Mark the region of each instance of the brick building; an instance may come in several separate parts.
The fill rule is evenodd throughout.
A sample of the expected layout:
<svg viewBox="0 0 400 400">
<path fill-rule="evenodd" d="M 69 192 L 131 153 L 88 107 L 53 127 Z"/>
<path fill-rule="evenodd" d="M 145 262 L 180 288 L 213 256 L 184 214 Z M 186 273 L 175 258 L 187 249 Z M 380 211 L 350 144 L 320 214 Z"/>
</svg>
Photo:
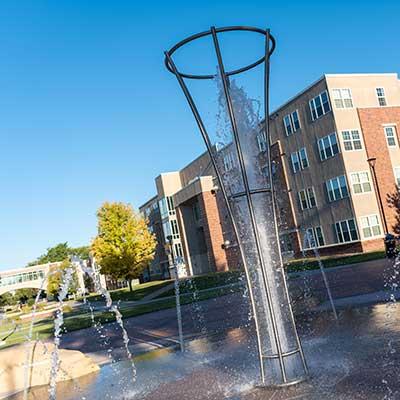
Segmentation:
<svg viewBox="0 0 400 400">
<path fill-rule="evenodd" d="M 382 249 L 385 231 L 394 232 L 398 230 L 397 210 L 389 205 L 388 196 L 398 194 L 396 185 L 400 183 L 400 153 L 398 131 L 400 124 L 400 83 L 396 74 L 339 74 L 324 76 L 270 114 L 271 154 L 282 253 L 287 256 L 298 256 L 316 246 L 321 254 L 335 254 L 361 252 Z M 216 187 L 215 175 L 207 154 L 203 154 L 180 171 L 163 174 L 156 178 L 157 196 L 152 200 L 160 205 L 158 213 L 163 236 L 160 243 L 164 243 L 166 235 L 173 233 L 174 254 L 185 258 L 188 274 L 196 274 L 238 267 L 240 263 L 231 228 L 221 196 Z M 260 159 L 267 147 L 258 134 L 254 139 L 259 147 Z M 376 182 L 368 159 L 375 159 Z M 146 214 L 149 202 L 139 208 Z M 382 204 L 381 208 L 378 194 L 378 187 Z"/>
<path fill-rule="evenodd" d="M 389 206 L 386 196 L 397 193 L 397 184 L 400 179 L 400 152 L 398 138 L 400 95 L 400 85 L 397 74 L 339 74 L 324 76 L 271 114 L 270 119 L 272 143 L 279 143 L 281 150 L 281 163 L 283 167 L 289 201 L 286 211 L 293 213 L 293 222 L 287 226 L 287 233 L 293 235 L 296 231 L 297 240 L 291 240 L 295 254 L 308 248 L 312 243 L 305 237 L 307 232 L 322 254 L 368 251 L 382 249 L 386 219 L 388 231 L 393 232 L 396 227 L 397 210 Z M 368 160 L 376 157 L 375 168 L 377 181 L 376 183 Z M 379 189 L 383 206 L 381 210 L 378 196 L 377 184 Z"/>
<path fill-rule="evenodd" d="M 186 263 L 186 275 L 195 275 L 238 268 L 240 262 L 232 233 L 232 228 L 226 212 L 221 193 L 217 190 L 214 171 L 207 153 L 203 154 L 180 171 L 161 173 L 155 180 L 157 191 L 157 195 L 138 208 L 149 220 L 149 227 L 157 236 L 158 245 L 155 258 L 148 272 L 148 277 L 154 278 L 158 276 L 168 277 L 168 260 L 165 250 L 166 237 L 172 236 L 173 257 L 182 257 Z M 225 241 L 229 241 L 230 245 L 225 245 Z"/>
</svg>

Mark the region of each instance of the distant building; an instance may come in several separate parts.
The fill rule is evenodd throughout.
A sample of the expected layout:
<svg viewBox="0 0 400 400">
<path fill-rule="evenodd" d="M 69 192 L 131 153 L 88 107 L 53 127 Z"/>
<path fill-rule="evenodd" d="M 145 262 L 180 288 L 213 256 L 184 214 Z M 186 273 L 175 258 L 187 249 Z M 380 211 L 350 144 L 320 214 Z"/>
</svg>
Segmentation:
<svg viewBox="0 0 400 400">
<path fill-rule="evenodd" d="M 149 228 L 157 235 L 158 245 L 155 258 L 150 268 L 150 274 L 167 276 L 168 260 L 164 247 L 168 236 L 172 236 L 174 257 L 182 257 L 186 264 L 186 274 L 193 275 L 217 271 L 226 271 L 230 268 L 237 268 L 239 263 L 236 249 L 224 249 L 226 240 L 232 241 L 231 225 L 226 214 L 224 205 L 221 195 L 216 188 L 215 175 L 208 154 L 204 153 L 199 157 L 180 171 L 163 173 L 156 178 L 157 195 L 138 209 L 149 219 Z M 158 210 L 156 206 L 156 198 L 158 203 Z"/>
</svg>

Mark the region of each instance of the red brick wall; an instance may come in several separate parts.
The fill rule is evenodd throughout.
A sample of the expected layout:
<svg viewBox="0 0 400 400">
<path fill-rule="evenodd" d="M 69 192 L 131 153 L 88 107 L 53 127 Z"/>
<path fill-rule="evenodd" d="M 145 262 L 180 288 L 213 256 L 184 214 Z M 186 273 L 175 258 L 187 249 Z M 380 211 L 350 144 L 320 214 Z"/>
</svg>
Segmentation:
<svg viewBox="0 0 400 400">
<path fill-rule="evenodd" d="M 227 258 L 226 257 L 225 250 L 221 247 L 224 242 L 224 240 L 216 198 L 211 192 L 204 192 L 198 196 L 199 200 L 199 205 L 201 217 L 203 221 L 203 227 L 208 251 L 208 255 L 210 266 L 215 266 L 215 270 L 219 272 L 228 270 Z"/>
<path fill-rule="evenodd" d="M 380 251 L 385 249 L 384 242 L 385 241 L 381 238 L 379 239 L 370 240 L 364 241 L 362 242 L 362 246 L 363 252 Z"/>
<path fill-rule="evenodd" d="M 387 194 L 392 194 L 396 192 L 395 179 L 393 170 L 393 166 L 391 162 L 383 125 L 393 123 L 397 124 L 397 136 L 400 128 L 400 107 L 383 107 L 379 108 L 358 109 L 358 113 L 361 125 L 363 136 L 368 158 L 375 157 L 376 161 L 375 169 L 382 200 L 384 212 L 388 226 L 388 230 L 393 232 L 394 228 L 397 224 L 396 217 L 397 211 L 389 206 L 387 199 Z"/>
</svg>

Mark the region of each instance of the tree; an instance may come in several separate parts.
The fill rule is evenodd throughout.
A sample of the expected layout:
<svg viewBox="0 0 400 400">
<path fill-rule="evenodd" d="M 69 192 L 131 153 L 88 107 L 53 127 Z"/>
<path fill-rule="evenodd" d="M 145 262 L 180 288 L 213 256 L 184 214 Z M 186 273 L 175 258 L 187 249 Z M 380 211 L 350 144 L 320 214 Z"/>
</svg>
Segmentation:
<svg viewBox="0 0 400 400">
<path fill-rule="evenodd" d="M 117 202 L 112 203 L 106 202 L 100 208 L 97 213 L 98 221 L 98 235 L 93 241 L 91 247 L 93 253 L 100 265 L 102 274 L 109 275 L 115 279 L 124 279 L 128 281 L 131 292 L 132 290 L 132 279 L 138 278 L 143 271 L 153 259 L 156 245 L 155 236 L 149 231 L 146 220 L 134 212 L 133 208 L 128 204 Z"/>
<path fill-rule="evenodd" d="M 11 293 L 7 292 L 1 295 L 0 296 L 0 306 L 14 305 L 17 304 L 18 301 Z"/>
<path fill-rule="evenodd" d="M 75 255 L 79 256 L 82 259 L 87 260 L 89 257 L 90 246 L 84 246 L 73 248 L 69 247 L 68 242 L 63 242 L 65 243 L 60 243 L 54 246 L 47 249 L 46 253 L 37 258 L 35 261 L 29 263 L 28 266 L 50 263 L 57 262 L 61 262 L 69 258 L 70 256 Z"/>
<path fill-rule="evenodd" d="M 64 260 L 60 266 L 51 267 L 47 282 L 47 294 L 57 298 L 59 293 L 65 271 L 72 265 L 68 260 Z M 72 294 L 76 292 L 78 287 L 78 281 L 77 276 L 75 271 L 73 271 L 73 275 L 68 289 L 68 294 Z"/>
<path fill-rule="evenodd" d="M 397 187 L 395 191 L 392 193 L 388 193 L 387 196 L 387 202 L 390 208 L 394 209 L 396 213 L 395 218 L 396 220 L 395 225 L 391 226 L 395 234 L 399 235 L 400 233 L 400 188 Z"/>
<path fill-rule="evenodd" d="M 18 301 L 25 304 L 27 301 L 31 299 L 35 299 L 37 295 L 38 289 L 30 288 L 21 288 L 23 289 L 18 289 L 15 291 L 14 298 Z"/>
</svg>

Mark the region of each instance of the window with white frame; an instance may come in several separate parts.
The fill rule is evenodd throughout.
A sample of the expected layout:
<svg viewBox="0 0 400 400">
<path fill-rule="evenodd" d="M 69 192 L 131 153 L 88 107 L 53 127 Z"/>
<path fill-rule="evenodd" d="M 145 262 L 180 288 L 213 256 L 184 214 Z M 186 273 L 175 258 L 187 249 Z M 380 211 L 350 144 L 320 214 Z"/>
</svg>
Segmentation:
<svg viewBox="0 0 400 400">
<path fill-rule="evenodd" d="M 267 149 L 267 143 L 265 133 L 264 131 L 258 133 L 257 138 L 258 147 L 260 152 L 265 152 Z"/>
<path fill-rule="evenodd" d="M 306 148 L 301 148 L 298 153 L 299 153 L 299 157 L 302 170 L 303 169 L 307 168 L 309 165 L 309 163 L 307 155 Z"/>
<path fill-rule="evenodd" d="M 330 202 L 338 200 L 343 198 L 348 197 L 348 191 L 347 184 L 345 176 L 340 176 L 331 179 L 326 182 L 326 186 L 329 200 Z"/>
<path fill-rule="evenodd" d="M 312 119 L 313 121 L 321 117 L 330 111 L 331 111 L 328 94 L 326 90 L 320 94 L 309 101 L 309 103 Z"/>
<path fill-rule="evenodd" d="M 172 220 L 170 221 L 171 227 L 172 235 L 174 239 L 179 239 L 179 232 L 178 225 L 176 220 Z"/>
<path fill-rule="evenodd" d="M 335 223 L 335 228 L 337 239 L 338 242 L 341 243 L 350 242 L 358 240 L 358 234 L 356 225 L 354 219 L 350 219 L 341 221 Z"/>
<path fill-rule="evenodd" d="M 388 146 L 390 147 L 394 147 L 397 145 L 396 136 L 396 127 L 394 126 L 385 126 L 384 129 L 387 142 Z"/>
<path fill-rule="evenodd" d="M 365 171 L 366 172 L 361 172 L 351 173 L 350 175 L 354 194 L 358 194 L 372 191 L 372 189 L 369 177 L 369 173 Z"/>
<path fill-rule="evenodd" d="M 323 233 L 321 225 L 317 227 L 315 227 L 307 228 L 305 232 L 304 243 L 304 248 L 307 249 L 324 246 L 325 242 Z"/>
<path fill-rule="evenodd" d="M 338 145 L 336 133 L 332 133 L 332 134 L 326 136 L 318 140 L 318 147 L 321 161 L 325 160 L 334 156 L 339 153 L 339 147 Z"/>
<path fill-rule="evenodd" d="M 174 206 L 173 197 L 171 196 L 167 196 L 166 198 L 168 207 L 169 215 L 175 215 L 175 210 Z"/>
<path fill-rule="evenodd" d="M 298 152 L 295 152 L 291 154 L 291 158 L 293 171 L 295 173 L 299 171 L 300 169 L 304 169 L 308 167 L 309 163 L 307 153 L 305 148 L 301 148 Z"/>
<path fill-rule="evenodd" d="M 394 173 L 395 177 L 396 185 L 400 187 L 400 165 L 399 167 L 395 167 L 394 169 Z"/>
<path fill-rule="evenodd" d="M 336 108 L 340 109 L 347 108 L 352 108 L 353 106 L 352 98 L 350 89 L 334 89 L 332 90 L 333 100 Z"/>
<path fill-rule="evenodd" d="M 174 244 L 175 250 L 175 256 L 181 258 L 183 258 L 183 251 L 181 243 L 176 243 Z"/>
<path fill-rule="evenodd" d="M 342 135 L 344 147 L 345 151 L 362 150 L 362 142 L 360 134 L 358 130 L 345 130 L 347 131 L 342 131 Z"/>
<path fill-rule="evenodd" d="M 227 172 L 231 171 L 234 167 L 234 160 L 233 155 L 231 152 L 227 152 L 223 157 L 223 165 L 225 172 Z"/>
<path fill-rule="evenodd" d="M 298 152 L 295 152 L 291 154 L 291 156 L 292 168 L 294 173 L 298 172 L 300 169 L 300 164 Z"/>
<path fill-rule="evenodd" d="M 285 115 L 283 119 L 283 123 L 285 128 L 286 135 L 288 136 L 300 129 L 300 122 L 298 112 L 296 109 L 295 111 L 289 114 Z"/>
<path fill-rule="evenodd" d="M 171 225 L 169 221 L 167 220 L 162 223 L 162 226 L 165 240 L 168 240 L 168 236 L 171 236 L 172 234 L 171 229 Z"/>
<path fill-rule="evenodd" d="M 378 100 L 379 106 L 386 106 L 387 104 L 386 100 L 385 91 L 383 87 L 378 87 L 380 88 L 376 88 L 376 92 Z"/>
<path fill-rule="evenodd" d="M 315 207 L 316 207 L 316 199 L 314 190 L 313 186 L 308 188 L 300 191 L 298 193 L 300 204 L 302 210 L 309 209 Z"/>
<path fill-rule="evenodd" d="M 368 216 L 365 216 L 360 218 L 361 223 L 361 227 L 363 234 L 364 238 L 369 238 L 382 235 L 381 234 L 381 230 L 378 217 L 377 215 L 372 215 Z"/>
</svg>

